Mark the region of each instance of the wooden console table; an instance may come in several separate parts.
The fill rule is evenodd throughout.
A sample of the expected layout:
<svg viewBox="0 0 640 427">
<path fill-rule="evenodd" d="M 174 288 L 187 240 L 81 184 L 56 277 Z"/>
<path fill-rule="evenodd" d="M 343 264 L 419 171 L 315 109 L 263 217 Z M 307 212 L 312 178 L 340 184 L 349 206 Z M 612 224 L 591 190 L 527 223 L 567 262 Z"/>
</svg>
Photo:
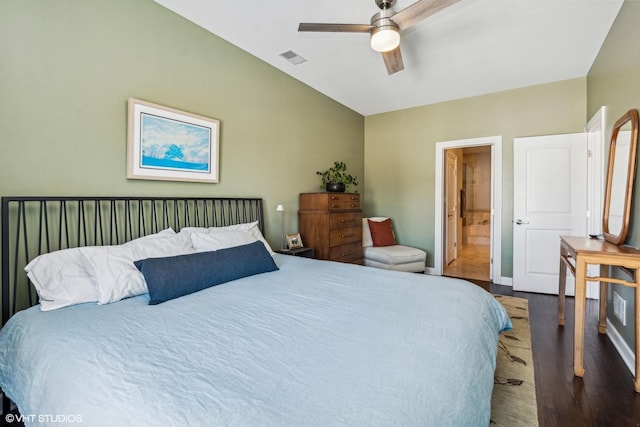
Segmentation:
<svg viewBox="0 0 640 427">
<path fill-rule="evenodd" d="M 630 247 L 615 245 L 599 239 L 592 239 L 587 237 L 561 236 L 558 313 L 558 325 L 564 325 L 565 319 L 565 298 L 567 266 L 575 277 L 574 348 L 574 374 L 580 377 L 584 376 L 584 339 L 586 296 L 586 281 L 600 281 L 600 292 L 598 329 L 600 333 L 606 333 L 607 299 L 608 282 L 635 288 L 635 311 L 634 315 L 635 335 L 635 377 L 634 381 L 635 391 L 640 393 L 640 254 L 640 250 Z M 634 281 L 630 281 L 609 277 L 608 266 L 625 267 L 631 271 Z M 596 277 L 588 277 L 587 272 L 587 265 L 600 265 L 600 275 Z"/>
</svg>

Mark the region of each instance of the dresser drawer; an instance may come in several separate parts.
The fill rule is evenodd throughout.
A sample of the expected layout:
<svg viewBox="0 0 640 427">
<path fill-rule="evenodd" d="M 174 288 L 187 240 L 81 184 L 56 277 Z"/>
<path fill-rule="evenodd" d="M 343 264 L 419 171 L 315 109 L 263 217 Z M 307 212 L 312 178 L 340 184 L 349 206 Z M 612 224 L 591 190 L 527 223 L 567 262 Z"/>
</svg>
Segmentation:
<svg viewBox="0 0 640 427">
<path fill-rule="evenodd" d="M 356 194 L 339 193 L 337 194 L 332 194 L 328 195 L 328 210 L 339 210 L 360 209 L 360 197 Z"/>
<path fill-rule="evenodd" d="M 299 208 L 301 211 L 312 210 L 334 211 L 339 210 L 360 210 L 360 195 L 353 193 L 335 193 L 325 192 L 323 193 L 304 193 L 300 194 L 300 201 Z"/>
<path fill-rule="evenodd" d="M 348 243 L 357 242 L 361 245 L 362 235 L 361 228 L 355 227 L 345 228 L 330 230 L 329 233 L 329 246 L 332 247 Z"/>
<path fill-rule="evenodd" d="M 332 247 L 330 253 L 329 260 L 334 261 L 350 263 L 361 263 L 363 256 L 363 249 L 360 241 Z"/>
<path fill-rule="evenodd" d="M 360 227 L 360 232 L 362 225 L 361 223 L 362 219 L 362 214 L 359 212 L 352 213 L 330 213 L 329 220 L 329 229 L 334 230 L 339 228 L 343 228 Z"/>
</svg>

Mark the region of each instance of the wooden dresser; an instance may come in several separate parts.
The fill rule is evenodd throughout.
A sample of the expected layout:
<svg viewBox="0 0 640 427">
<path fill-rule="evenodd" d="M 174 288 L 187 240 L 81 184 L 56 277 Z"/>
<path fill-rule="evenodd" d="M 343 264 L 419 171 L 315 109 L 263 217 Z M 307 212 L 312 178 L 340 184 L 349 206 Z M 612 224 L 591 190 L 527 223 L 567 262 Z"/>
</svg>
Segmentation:
<svg viewBox="0 0 640 427">
<path fill-rule="evenodd" d="M 363 264 L 362 229 L 362 212 L 360 204 L 360 194 L 321 192 L 319 193 L 301 193 L 299 201 L 299 225 L 301 237 L 305 246 L 313 248 L 315 253 L 315 258 L 319 259 L 359 264 Z"/>
</svg>

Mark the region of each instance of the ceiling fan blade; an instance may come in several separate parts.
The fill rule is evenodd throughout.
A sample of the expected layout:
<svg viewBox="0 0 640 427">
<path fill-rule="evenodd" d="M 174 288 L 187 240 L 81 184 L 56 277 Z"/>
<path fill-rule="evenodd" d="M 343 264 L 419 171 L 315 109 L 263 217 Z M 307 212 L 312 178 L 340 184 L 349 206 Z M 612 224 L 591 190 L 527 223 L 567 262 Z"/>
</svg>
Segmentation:
<svg viewBox="0 0 640 427">
<path fill-rule="evenodd" d="M 382 52 L 382 56 L 386 66 L 388 74 L 390 75 L 403 70 L 404 66 L 400 48 L 400 45 L 394 49 L 386 52 Z"/>
<path fill-rule="evenodd" d="M 366 24 L 343 24 L 321 23 L 300 23 L 298 30 L 300 32 L 346 32 L 369 33 L 373 28 L 373 26 Z"/>
<path fill-rule="evenodd" d="M 391 18 L 399 27 L 402 30 L 424 19 L 449 6 L 459 1 L 460 0 L 420 0 L 415 3 L 400 11 L 391 17 Z"/>
</svg>

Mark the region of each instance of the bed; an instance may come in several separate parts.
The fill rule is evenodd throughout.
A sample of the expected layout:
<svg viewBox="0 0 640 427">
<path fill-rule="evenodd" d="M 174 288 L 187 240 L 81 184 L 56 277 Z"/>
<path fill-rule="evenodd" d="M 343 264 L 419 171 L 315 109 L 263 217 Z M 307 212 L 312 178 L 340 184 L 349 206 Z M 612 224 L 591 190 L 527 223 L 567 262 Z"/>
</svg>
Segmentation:
<svg viewBox="0 0 640 427">
<path fill-rule="evenodd" d="M 0 387 L 16 405 L 27 426 L 80 423 L 93 426 L 444 426 L 489 426 L 490 406 L 499 332 L 512 326 L 503 308 L 489 293 L 470 283 L 460 280 L 316 260 L 273 253 L 264 239 L 262 199 L 102 198 L 34 198 L 8 197 L 2 198 L 3 327 L 0 331 Z M 41 255 L 80 254 L 92 265 L 106 253 L 106 260 L 94 286 L 100 288 L 108 275 L 120 278 L 118 250 L 145 238 L 156 239 L 161 235 L 191 245 L 183 254 L 178 249 L 166 254 L 132 251 L 133 255 L 154 255 L 132 264 L 147 287 L 144 292 L 117 299 L 112 292 L 98 292 L 108 300 L 78 302 L 62 292 L 62 307 L 53 307 L 51 297 L 39 304 L 32 280 L 27 280 L 23 269 Z M 68 258 L 58 258 L 36 275 L 32 266 L 29 277 L 38 281 L 56 276 Z M 71 276 L 61 276 L 64 283 L 85 286 L 77 264 Z M 216 278 L 217 286 L 201 286 L 202 280 L 192 278 L 203 271 Z"/>
</svg>

